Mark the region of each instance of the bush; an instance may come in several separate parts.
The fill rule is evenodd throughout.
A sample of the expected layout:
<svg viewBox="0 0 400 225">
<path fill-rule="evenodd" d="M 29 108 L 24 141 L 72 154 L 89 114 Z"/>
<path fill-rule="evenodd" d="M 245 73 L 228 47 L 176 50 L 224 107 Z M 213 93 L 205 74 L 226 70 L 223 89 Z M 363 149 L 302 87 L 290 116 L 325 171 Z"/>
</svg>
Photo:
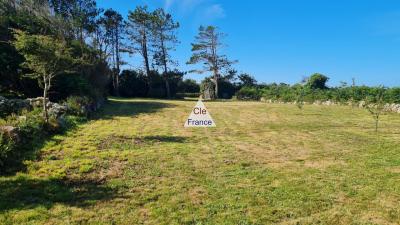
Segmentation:
<svg viewBox="0 0 400 225">
<path fill-rule="evenodd" d="M 258 100 L 261 98 L 261 94 L 259 90 L 258 89 L 254 87 L 245 86 L 239 90 L 236 94 L 237 99 L 240 100 Z"/>
<path fill-rule="evenodd" d="M 191 98 L 197 98 L 202 94 L 200 93 L 176 93 L 176 98 L 186 98 L 184 97 Z"/>
<path fill-rule="evenodd" d="M 68 110 L 67 112 L 72 115 L 81 116 L 87 116 L 88 114 L 88 106 L 89 106 L 91 102 L 89 98 L 84 96 L 85 97 L 77 96 L 71 96 L 67 98 L 66 102 Z"/>
<path fill-rule="evenodd" d="M 7 160 L 10 156 L 10 152 L 12 152 L 15 147 L 15 144 L 13 140 L 9 137 L 4 132 L 0 131 L 0 168 L 2 168 L 5 164 Z"/>
<path fill-rule="evenodd" d="M 146 97 L 148 92 L 147 79 L 145 75 L 143 73 L 134 71 L 135 70 L 123 70 L 120 76 L 120 85 L 119 92 L 120 90 L 120 95 L 124 97 Z"/>
<path fill-rule="evenodd" d="M 49 122 L 47 124 L 43 118 L 42 109 L 40 108 L 36 108 L 31 111 L 23 110 L 20 115 L 14 114 L 0 121 L 0 145 L 0 174 L 4 173 L 4 168 L 14 169 L 20 165 L 23 160 L 32 156 L 33 151 L 35 147 L 41 144 L 46 137 L 63 131 L 68 128 L 72 127 L 78 123 L 82 117 L 67 116 L 58 118 L 50 117 Z M 4 129 L 12 127 L 12 132 L 9 132 L 11 129 Z"/>
<path fill-rule="evenodd" d="M 381 88 L 377 87 L 358 86 L 352 87 L 340 87 L 321 89 L 315 89 L 311 88 L 307 85 L 303 86 L 299 84 L 296 84 L 292 86 L 285 84 L 269 84 L 259 85 L 258 88 L 254 87 L 242 87 L 236 94 L 238 100 L 257 100 L 262 96 L 263 98 L 273 100 L 287 102 L 295 102 L 298 98 L 299 90 L 302 90 L 302 99 L 306 102 L 312 103 L 316 101 L 333 101 L 338 103 L 357 102 L 363 101 L 368 98 L 376 96 Z M 400 88 L 384 88 L 384 103 L 400 103 Z"/>
<path fill-rule="evenodd" d="M 200 86 L 195 80 L 191 79 L 186 79 L 182 81 L 180 81 L 177 85 L 177 91 L 180 93 L 199 93 L 200 91 Z"/>
</svg>

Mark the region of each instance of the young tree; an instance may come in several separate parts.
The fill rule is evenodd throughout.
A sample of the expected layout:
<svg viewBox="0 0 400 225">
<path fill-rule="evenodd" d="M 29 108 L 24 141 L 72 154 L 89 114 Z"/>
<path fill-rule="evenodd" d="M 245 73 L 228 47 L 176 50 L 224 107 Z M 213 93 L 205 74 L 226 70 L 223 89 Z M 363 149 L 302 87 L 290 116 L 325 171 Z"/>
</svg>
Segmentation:
<svg viewBox="0 0 400 225">
<path fill-rule="evenodd" d="M 179 23 L 175 23 L 172 18 L 170 14 L 165 13 L 163 9 L 158 9 L 153 12 L 152 22 L 153 44 L 155 51 L 154 55 L 155 65 L 163 67 L 163 77 L 165 82 L 167 97 L 170 98 L 171 96 L 169 81 L 168 72 L 168 63 L 174 63 L 169 54 L 169 51 L 175 50 L 175 46 L 178 42 L 177 38 L 175 33 L 179 26 Z"/>
<path fill-rule="evenodd" d="M 111 47 L 111 63 L 113 67 L 113 84 L 114 90 L 116 95 L 119 95 L 119 79 L 120 67 L 123 63 L 120 57 L 122 38 L 123 28 L 124 30 L 123 23 L 123 19 L 121 15 L 117 12 L 111 9 L 109 9 L 104 12 L 104 16 L 101 22 L 104 24 L 106 31 L 107 42 Z"/>
<path fill-rule="evenodd" d="M 198 34 L 195 38 L 196 42 L 192 44 L 192 50 L 193 54 L 187 64 L 192 64 L 203 63 L 204 67 L 200 70 L 196 70 L 193 72 L 201 73 L 208 72 L 208 71 L 213 73 L 212 80 L 215 86 L 215 97 L 218 98 L 218 82 L 220 78 L 222 69 L 229 70 L 231 64 L 236 61 L 229 61 L 225 55 L 221 55 L 220 51 L 223 46 L 221 39 L 226 35 L 220 32 L 219 32 L 217 28 L 213 26 L 204 27 L 200 25 Z"/>
<path fill-rule="evenodd" d="M 384 98 L 385 88 L 381 86 L 381 87 L 378 88 L 377 93 L 374 97 L 367 98 L 365 102 L 366 102 L 365 106 L 366 108 L 371 114 L 372 115 L 375 122 L 375 132 L 378 132 L 378 128 L 380 117 L 380 115 L 384 112 L 385 106 Z"/>
<path fill-rule="evenodd" d="M 149 49 L 149 39 L 152 33 L 152 15 L 147 10 L 147 6 L 139 6 L 133 11 L 129 11 L 128 19 L 127 24 L 127 33 L 132 43 L 130 50 L 130 53 L 139 52 L 143 57 L 146 74 L 149 80 L 150 73 L 149 52 L 148 47 Z"/>
<path fill-rule="evenodd" d="M 48 93 L 52 85 L 53 78 L 60 74 L 68 71 L 72 66 L 74 61 L 71 55 L 70 50 L 65 43 L 50 36 L 38 35 L 30 35 L 22 31 L 15 31 L 15 40 L 14 44 L 19 53 L 25 57 L 25 61 L 22 65 L 31 70 L 32 70 L 32 74 L 28 74 L 33 78 L 37 78 L 43 83 L 43 103 L 44 117 L 47 123 L 49 118 L 47 104 Z"/>
</svg>

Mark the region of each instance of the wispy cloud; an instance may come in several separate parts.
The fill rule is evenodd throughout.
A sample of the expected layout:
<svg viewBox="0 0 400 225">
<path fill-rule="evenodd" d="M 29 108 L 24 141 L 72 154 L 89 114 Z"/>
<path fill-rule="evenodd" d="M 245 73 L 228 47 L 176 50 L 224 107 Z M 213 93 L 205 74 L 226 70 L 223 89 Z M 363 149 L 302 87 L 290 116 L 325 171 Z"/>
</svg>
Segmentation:
<svg viewBox="0 0 400 225">
<path fill-rule="evenodd" d="M 175 9 L 180 11 L 181 12 L 188 12 L 192 11 L 195 7 L 200 5 L 207 0 L 164 0 L 164 10 L 169 11 Z"/>
<path fill-rule="evenodd" d="M 224 9 L 221 4 L 214 4 L 208 7 L 207 7 L 204 13 L 205 18 L 209 20 L 219 19 L 221 18 L 225 18 L 226 16 L 225 10 Z"/>
</svg>

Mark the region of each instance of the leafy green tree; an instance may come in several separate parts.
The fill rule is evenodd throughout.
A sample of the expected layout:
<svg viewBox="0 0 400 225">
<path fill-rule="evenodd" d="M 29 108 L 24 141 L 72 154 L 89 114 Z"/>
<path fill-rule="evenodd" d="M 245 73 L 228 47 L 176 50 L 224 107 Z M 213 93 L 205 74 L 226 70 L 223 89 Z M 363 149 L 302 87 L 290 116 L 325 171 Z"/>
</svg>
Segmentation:
<svg viewBox="0 0 400 225">
<path fill-rule="evenodd" d="M 219 53 L 223 46 L 222 39 L 226 34 L 219 32 L 217 28 L 213 26 L 204 27 L 200 25 L 198 34 L 195 38 L 195 43 L 192 43 L 192 55 L 190 59 L 186 64 L 194 64 L 203 63 L 203 69 L 193 71 L 201 74 L 206 72 L 210 72 L 213 74 L 212 79 L 215 88 L 214 90 L 216 94 L 212 96 L 218 98 L 218 82 L 221 76 L 222 70 L 229 70 L 231 65 L 237 61 L 228 60 L 227 56 Z"/>
<path fill-rule="evenodd" d="M 14 45 L 21 55 L 23 55 L 25 59 L 23 66 L 31 70 L 33 72 L 28 75 L 41 81 L 43 88 L 43 103 L 44 117 L 47 123 L 50 116 L 48 116 L 47 99 L 49 96 L 49 91 L 52 86 L 52 82 L 53 78 L 60 74 L 69 71 L 72 67 L 74 60 L 71 56 L 70 50 L 65 43 L 50 36 L 38 35 L 30 35 L 22 31 L 15 30 L 15 40 Z"/>
<path fill-rule="evenodd" d="M 329 79 L 328 77 L 322 74 L 316 73 L 315 73 L 308 78 L 307 82 L 307 86 L 312 89 L 325 89 L 327 88 L 326 83 Z"/>
<path fill-rule="evenodd" d="M 155 65 L 163 67 L 163 75 L 165 82 L 167 97 L 170 98 L 171 96 L 168 74 L 168 63 L 174 64 L 175 62 L 171 58 L 169 51 L 175 50 L 175 46 L 178 42 L 176 35 L 176 31 L 179 27 L 179 23 L 174 22 L 171 15 L 167 13 L 165 13 L 163 9 L 158 9 L 153 12 L 152 18 L 153 46 L 155 51 L 154 55 Z"/>
</svg>

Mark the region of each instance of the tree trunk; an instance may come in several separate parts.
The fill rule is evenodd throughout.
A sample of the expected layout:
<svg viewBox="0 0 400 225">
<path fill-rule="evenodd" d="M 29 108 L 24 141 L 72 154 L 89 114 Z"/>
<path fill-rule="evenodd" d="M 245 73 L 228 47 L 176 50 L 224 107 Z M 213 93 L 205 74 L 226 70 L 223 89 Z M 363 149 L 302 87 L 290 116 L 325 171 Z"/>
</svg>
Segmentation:
<svg viewBox="0 0 400 225">
<path fill-rule="evenodd" d="M 167 77 L 163 78 L 165 79 L 165 83 L 166 87 L 167 98 L 171 98 L 170 89 L 169 82 Z"/>
<path fill-rule="evenodd" d="M 119 47 L 119 33 L 118 26 L 116 27 L 115 38 L 115 45 L 116 63 L 116 69 L 115 74 L 116 84 L 115 91 L 117 96 L 119 96 L 119 82 L 120 64 Z"/>
<path fill-rule="evenodd" d="M 163 55 L 164 71 L 164 77 L 165 81 L 166 89 L 167 98 L 171 98 L 170 85 L 169 87 L 168 72 L 167 74 L 168 70 L 167 65 L 166 52 L 164 47 L 162 47 L 163 49 Z"/>
<path fill-rule="evenodd" d="M 214 71 L 214 80 L 213 78 L 215 86 L 214 92 L 215 90 L 215 97 L 217 100 L 219 96 L 218 95 L 218 72 L 216 71 Z"/>
<path fill-rule="evenodd" d="M 43 111 L 44 111 L 43 113 L 46 123 L 50 122 L 49 121 L 48 115 L 47 100 L 48 85 L 45 77 L 44 79 L 44 83 L 43 100 Z"/>
<path fill-rule="evenodd" d="M 150 94 L 152 91 L 152 84 L 150 76 L 150 69 L 148 57 L 147 44 L 147 39 L 145 31 L 143 31 L 142 38 L 143 38 L 142 43 L 142 53 L 144 60 L 146 73 L 148 81 L 147 80 L 148 86 L 149 89 L 148 90 Z"/>
</svg>

